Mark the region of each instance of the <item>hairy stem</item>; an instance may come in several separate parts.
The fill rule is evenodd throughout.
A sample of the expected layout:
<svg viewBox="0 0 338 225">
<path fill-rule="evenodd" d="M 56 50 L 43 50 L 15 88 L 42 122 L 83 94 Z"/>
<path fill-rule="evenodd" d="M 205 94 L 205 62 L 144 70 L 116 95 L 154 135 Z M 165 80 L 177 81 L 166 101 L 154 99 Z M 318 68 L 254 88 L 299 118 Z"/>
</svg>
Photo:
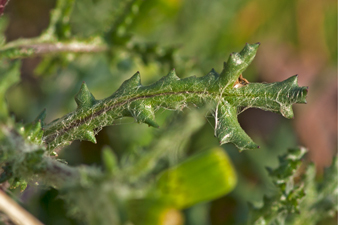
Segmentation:
<svg viewBox="0 0 338 225">
<path fill-rule="evenodd" d="M 2 147 L 1 152 L 0 163 L 7 162 L 11 165 L 9 176 L 16 178 L 24 177 L 28 180 L 33 179 L 37 175 L 40 180 L 54 187 L 61 187 L 68 183 L 73 182 L 80 178 L 79 170 L 56 160 L 45 154 L 45 147 L 26 140 L 14 127 L 5 125 L 0 125 L 0 132 L 4 135 L 0 140 L 0 144 Z M 35 130 L 41 132 L 40 126 L 37 126 L 30 130 L 33 132 L 28 131 L 30 136 L 39 135 L 34 132 Z"/>
</svg>

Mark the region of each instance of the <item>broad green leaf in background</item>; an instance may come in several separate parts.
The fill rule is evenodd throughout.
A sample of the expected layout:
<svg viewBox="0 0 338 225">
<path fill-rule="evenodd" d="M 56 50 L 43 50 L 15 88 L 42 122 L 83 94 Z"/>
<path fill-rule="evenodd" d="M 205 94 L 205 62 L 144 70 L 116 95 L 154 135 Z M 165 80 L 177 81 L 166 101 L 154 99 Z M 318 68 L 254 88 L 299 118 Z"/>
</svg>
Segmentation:
<svg viewBox="0 0 338 225">
<path fill-rule="evenodd" d="M 138 199 L 133 199 L 128 202 L 129 213 L 133 222 L 140 225 L 175 224 L 175 225 L 184 224 L 183 219 L 178 210 L 184 209 L 198 203 L 215 199 L 225 195 L 232 191 L 235 187 L 237 180 L 237 176 L 230 160 L 223 149 L 217 147 L 196 154 L 178 165 L 167 170 L 160 174 L 154 188 L 146 198 Z"/>
<path fill-rule="evenodd" d="M 168 200 L 175 208 L 182 209 L 186 208 L 200 202 L 207 201 L 223 196 L 233 190 L 237 181 L 236 173 L 229 158 L 223 149 L 219 148 L 214 148 L 197 154 L 191 157 L 180 164 L 166 171 L 159 176 L 157 187 L 164 199 Z"/>
<path fill-rule="evenodd" d="M 128 207 L 130 211 L 130 218 L 133 223 L 140 225 L 183 225 L 184 223 L 183 215 L 181 214 L 179 210 L 173 207 L 166 202 L 161 199 L 153 199 L 134 199 L 128 202 Z"/>
</svg>

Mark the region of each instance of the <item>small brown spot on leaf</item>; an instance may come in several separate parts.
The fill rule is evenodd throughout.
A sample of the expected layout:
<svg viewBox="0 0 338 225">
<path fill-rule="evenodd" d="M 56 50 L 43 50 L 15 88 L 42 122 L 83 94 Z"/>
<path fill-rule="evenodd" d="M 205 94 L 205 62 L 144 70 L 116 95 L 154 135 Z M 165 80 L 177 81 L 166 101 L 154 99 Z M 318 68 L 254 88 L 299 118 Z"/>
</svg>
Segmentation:
<svg viewBox="0 0 338 225">
<path fill-rule="evenodd" d="M 247 79 L 243 78 L 242 73 L 237 80 L 234 85 L 234 88 L 238 88 L 246 85 L 249 83 Z"/>
</svg>

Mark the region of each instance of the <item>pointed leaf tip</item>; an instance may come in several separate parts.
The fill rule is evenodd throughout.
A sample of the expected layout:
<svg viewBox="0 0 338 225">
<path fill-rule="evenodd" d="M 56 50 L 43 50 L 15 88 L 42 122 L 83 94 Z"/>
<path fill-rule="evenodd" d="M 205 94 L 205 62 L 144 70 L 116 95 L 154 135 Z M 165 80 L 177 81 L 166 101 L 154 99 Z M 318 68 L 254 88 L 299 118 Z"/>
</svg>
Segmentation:
<svg viewBox="0 0 338 225">
<path fill-rule="evenodd" d="M 78 108 L 78 109 L 87 108 L 91 107 L 92 106 L 96 103 L 96 100 L 92 94 L 89 90 L 85 82 L 83 82 L 79 91 L 75 96 L 75 100 L 77 104 Z"/>
<path fill-rule="evenodd" d="M 229 58 L 228 59 L 227 63 L 224 63 L 223 71 L 221 72 L 220 77 L 221 78 L 220 83 L 223 86 L 228 86 L 232 87 L 236 81 L 239 75 L 245 70 L 255 57 L 257 50 L 259 46 L 258 44 L 246 44 L 244 48 L 242 49 L 240 53 L 231 53 Z"/>
<path fill-rule="evenodd" d="M 149 125 L 147 126 L 151 126 L 155 128 L 159 128 L 159 126 L 153 119 L 147 118 L 146 118 L 144 122 L 145 123 Z"/>
<path fill-rule="evenodd" d="M 235 143 L 237 142 L 232 143 L 239 149 L 240 153 L 241 152 L 245 150 L 250 150 L 259 149 L 260 147 L 260 146 L 256 144 L 252 141 L 251 142 L 244 144 L 239 142 Z"/>
<path fill-rule="evenodd" d="M 281 114 L 286 118 L 290 119 L 294 118 L 294 115 L 293 110 L 291 105 L 288 106 L 282 105 L 280 109 Z"/>
<path fill-rule="evenodd" d="M 130 106 L 129 111 L 131 116 L 139 123 L 145 123 L 153 127 L 157 128 L 160 126 L 155 122 L 155 118 L 154 111 L 151 105 L 146 103 L 145 101 L 136 101 L 130 104 Z"/>
<path fill-rule="evenodd" d="M 46 116 L 46 108 L 44 108 L 36 118 L 34 121 L 35 123 L 37 122 L 41 123 L 42 128 L 44 124 L 44 120 Z"/>
<path fill-rule="evenodd" d="M 207 77 L 218 78 L 219 76 L 219 75 L 213 67 L 208 74 L 204 76 Z"/>
<path fill-rule="evenodd" d="M 253 44 L 249 44 L 247 43 L 244 47 L 239 54 L 245 58 L 246 58 L 251 62 L 254 57 L 255 56 L 259 46 L 261 45 L 257 43 Z"/>
<path fill-rule="evenodd" d="M 177 75 L 175 69 L 175 68 L 171 70 L 165 78 L 169 79 L 170 80 L 177 81 L 175 80 L 180 80 L 180 79 Z"/>
<path fill-rule="evenodd" d="M 287 118 L 293 118 L 292 104 L 299 103 L 306 103 L 307 89 L 307 87 L 299 87 L 298 84 L 298 80 L 297 76 L 299 75 L 295 75 L 281 82 L 277 82 L 273 84 L 279 90 L 277 97 L 277 101 L 280 106 L 279 110 L 282 115 Z"/>
<path fill-rule="evenodd" d="M 298 75 L 293 75 L 295 76 L 292 76 L 287 79 L 281 82 L 289 84 L 292 86 L 297 86 L 298 88 Z"/>
<path fill-rule="evenodd" d="M 132 77 L 124 81 L 120 87 L 117 92 L 121 91 L 123 92 L 129 89 L 133 90 L 134 89 L 142 85 L 141 82 L 140 72 L 138 70 Z"/>
<path fill-rule="evenodd" d="M 90 130 L 85 130 L 84 132 L 83 130 L 82 136 L 83 140 L 89 141 L 95 144 L 97 143 L 95 136 L 94 131 Z"/>
<path fill-rule="evenodd" d="M 33 123 L 30 129 L 29 130 L 29 135 L 28 133 L 27 131 L 28 137 L 28 139 L 32 141 L 34 141 L 41 136 L 42 136 L 43 132 L 41 128 L 41 120 L 36 121 L 38 122 L 33 122 Z"/>
<path fill-rule="evenodd" d="M 257 149 L 257 145 L 252 140 L 244 131 L 240 126 L 237 120 L 237 111 L 236 107 L 231 106 L 229 103 L 225 102 L 224 105 L 220 105 L 218 108 L 218 118 L 215 118 L 217 126 L 215 126 L 215 132 L 216 136 L 220 141 L 220 145 L 227 143 L 233 143 L 240 151 L 245 150 Z"/>
<path fill-rule="evenodd" d="M 140 72 L 138 71 L 129 79 L 132 80 L 139 85 L 141 84 L 141 81 Z"/>
<path fill-rule="evenodd" d="M 301 103 L 307 104 L 307 100 L 306 99 L 308 92 L 309 87 L 305 86 L 303 87 L 301 88 L 303 88 L 302 93 L 302 99 L 298 102 Z"/>
</svg>

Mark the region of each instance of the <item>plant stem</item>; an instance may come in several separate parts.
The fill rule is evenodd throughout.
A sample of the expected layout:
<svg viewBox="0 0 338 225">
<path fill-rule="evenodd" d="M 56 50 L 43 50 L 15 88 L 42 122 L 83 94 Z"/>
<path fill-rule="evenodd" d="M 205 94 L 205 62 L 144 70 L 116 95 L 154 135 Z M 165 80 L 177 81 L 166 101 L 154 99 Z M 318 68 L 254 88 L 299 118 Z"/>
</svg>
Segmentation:
<svg viewBox="0 0 338 225">
<path fill-rule="evenodd" d="M 0 48 L 0 52 L 1 58 L 5 57 L 8 58 L 13 59 L 29 57 L 33 57 L 50 54 L 65 53 L 93 53 L 106 51 L 108 50 L 108 46 L 102 42 L 100 38 L 92 38 L 89 40 L 75 40 L 63 42 L 59 41 L 44 40 L 40 38 L 35 39 L 21 39 L 11 42 Z"/>
<path fill-rule="evenodd" d="M 0 191 L 0 210 L 6 213 L 15 223 L 25 225 L 42 225 L 42 223 L 24 209 L 12 199 L 1 190 Z"/>
<path fill-rule="evenodd" d="M 71 43 L 66 43 L 58 42 L 56 43 L 50 43 L 36 44 L 24 46 L 20 46 L 20 51 L 27 51 L 31 48 L 33 50 L 35 55 L 39 55 L 52 53 L 69 52 L 80 53 L 99 52 L 107 50 L 107 46 L 98 46 L 91 44 L 83 43 L 79 42 Z"/>
</svg>

